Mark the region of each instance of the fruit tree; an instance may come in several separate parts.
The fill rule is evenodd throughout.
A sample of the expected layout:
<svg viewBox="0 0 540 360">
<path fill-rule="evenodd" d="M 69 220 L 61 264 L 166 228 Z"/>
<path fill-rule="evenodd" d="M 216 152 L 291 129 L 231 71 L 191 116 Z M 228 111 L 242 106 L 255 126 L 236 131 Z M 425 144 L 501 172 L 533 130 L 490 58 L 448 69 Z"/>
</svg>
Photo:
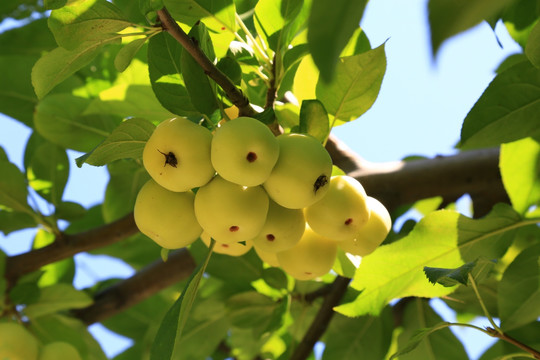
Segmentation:
<svg viewBox="0 0 540 360">
<path fill-rule="evenodd" d="M 457 152 L 432 158 L 411 157 L 391 163 L 366 162 L 332 131 L 338 126 L 361 119 L 377 100 L 387 68 L 386 43 L 375 45 L 359 26 L 368 0 L 2 0 L 0 16 L 17 20 L 17 26 L 0 33 L 0 112 L 31 129 L 21 168 L 0 146 L 0 230 L 7 238 L 25 228 L 36 231 L 31 248 L 19 254 L 0 253 L 0 359 L 69 359 L 96 360 L 108 358 L 87 327 L 97 322 L 134 343 L 113 359 L 281 359 L 469 359 L 464 347 L 451 330 L 464 326 L 496 340 L 480 359 L 540 358 L 540 100 L 540 2 L 535 0 L 465 1 L 428 0 L 427 8 L 433 60 L 446 40 L 481 23 L 503 26 L 524 51 L 502 61 L 494 78 L 463 119 Z M 106 280 L 84 289 L 74 288 L 75 254 L 100 254 L 115 258 L 136 270 L 132 277 Z M 109 176 L 104 202 L 88 208 L 63 197 L 71 170 L 84 166 L 106 167 Z M 455 321 L 440 318 L 429 299 L 437 299 L 458 314 Z M 455 202 L 466 194 L 471 197 L 472 217 L 461 213 Z M 391 128 L 399 119 L 377 119 Z M 68 159 L 69 150 L 81 153 L 74 162 Z M 479 316 L 486 320 L 482 327 L 471 321 Z M 412 210 L 422 216 L 405 221 Z"/>
</svg>

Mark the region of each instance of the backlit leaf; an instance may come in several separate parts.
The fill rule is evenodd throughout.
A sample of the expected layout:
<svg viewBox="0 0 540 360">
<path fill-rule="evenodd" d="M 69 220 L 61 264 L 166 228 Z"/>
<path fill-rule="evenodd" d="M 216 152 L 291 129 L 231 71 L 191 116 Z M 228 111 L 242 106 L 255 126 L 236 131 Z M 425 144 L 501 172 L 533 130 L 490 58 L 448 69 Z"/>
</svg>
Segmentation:
<svg viewBox="0 0 540 360">
<path fill-rule="evenodd" d="M 227 31 L 232 33 L 236 32 L 235 9 L 233 0 L 163 0 L 164 4 L 175 19 L 186 24 L 191 27 L 199 20 L 215 32 Z"/>
<path fill-rule="evenodd" d="M 501 145 L 500 161 L 499 165 L 504 186 L 509 196 L 513 206 L 520 214 L 524 214 L 531 206 L 540 204 L 540 143 L 532 138 L 526 138 L 517 141 Z"/>
<path fill-rule="evenodd" d="M 18 212 L 31 213 L 33 212 L 27 202 L 28 191 L 27 188 L 26 180 L 22 172 L 18 169 L 16 165 L 4 160 L 0 160 L 0 180 L 0 205 L 3 205 L 0 210 L 5 212 L 4 207 Z"/>
<path fill-rule="evenodd" d="M 58 283 L 41 289 L 40 296 L 37 302 L 28 305 L 25 309 L 25 313 L 29 318 L 33 319 L 50 314 L 65 310 L 81 308 L 91 305 L 93 301 L 91 297 L 84 292 L 74 289 L 72 285 L 68 284 Z"/>
<path fill-rule="evenodd" d="M 54 35 L 58 45 L 66 49 L 71 50 L 76 49 L 81 44 L 87 41 L 105 40 L 113 37 L 115 33 L 132 24 L 124 18 L 120 10 L 111 2 L 104 0 L 86 0 L 84 1 L 75 1 L 51 12 L 48 22 L 50 28 Z"/>
<path fill-rule="evenodd" d="M 327 139 L 330 131 L 329 120 L 328 115 L 324 106 L 319 100 L 303 100 L 300 110 L 299 132 L 308 134 L 314 137 L 322 143 Z"/>
<path fill-rule="evenodd" d="M 471 261 L 483 255 L 489 258 L 501 257 L 509 244 L 503 235 L 516 227 L 528 225 L 531 221 L 522 220 L 510 207 L 501 204 L 483 219 L 474 220 L 449 210 L 442 210 L 431 213 L 424 217 L 406 237 L 378 248 L 375 252 L 363 258 L 351 284 L 352 287 L 362 292 L 353 302 L 338 306 L 337 311 L 348 316 L 357 316 L 365 314 L 378 314 L 387 303 L 394 299 L 410 296 L 429 297 L 436 297 L 448 294 L 454 289 L 430 284 L 423 272 L 424 266 L 442 268 L 457 268 L 463 264 L 463 260 Z"/>
<path fill-rule="evenodd" d="M 123 46 L 121 50 L 117 54 L 114 61 L 115 67 L 119 72 L 123 72 L 129 65 L 138 52 L 146 42 L 148 38 L 143 38 L 134 40 Z"/>
<path fill-rule="evenodd" d="M 537 22 L 531 31 L 525 49 L 525 53 L 532 64 L 538 68 L 540 68 L 540 22 Z"/>
<path fill-rule="evenodd" d="M 303 18 L 296 20 L 301 13 L 304 2 L 303 0 L 259 0 L 255 8 L 254 21 L 258 34 L 262 36 L 270 48 L 279 53 L 288 45 L 302 24 L 298 24 L 298 21 L 302 22 Z"/>
<path fill-rule="evenodd" d="M 326 83 L 320 79 L 317 83 L 316 90 L 317 97 L 324 105 L 329 114 L 333 115 L 335 119 L 345 122 L 353 120 L 357 118 L 367 111 L 373 104 L 377 98 L 386 68 L 386 58 L 383 44 L 377 48 L 357 55 L 340 58 L 335 70 L 334 77 L 330 83 Z"/>
</svg>

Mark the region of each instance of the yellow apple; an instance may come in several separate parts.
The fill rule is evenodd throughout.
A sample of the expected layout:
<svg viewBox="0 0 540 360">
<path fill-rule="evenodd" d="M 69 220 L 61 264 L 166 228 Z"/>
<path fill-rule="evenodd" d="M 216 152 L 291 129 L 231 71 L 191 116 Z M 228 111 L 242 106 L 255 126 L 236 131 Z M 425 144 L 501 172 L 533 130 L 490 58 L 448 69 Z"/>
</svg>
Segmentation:
<svg viewBox="0 0 540 360">
<path fill-rule="evenodd" d="M 279 267 L 279 263 L 277 258 L 276 253 L 268 252 L 258 248 L 258 247 L 254 245 L 253 247 L 256 253 L 262 261 L 273 267 Z"/>
<path fill-rule="evenodd" d="M 306 224 L 305 232 L 299 242 L 293 247 L 284 251 L 276 253 L 279 265 L 283 268 L 283 270 L 293 277 L 298 280 L 310 280 L 324 275 L 330 271 L 333 265 L 337 255 L 337 242 L 320 235 L 316 233 Z"/>
<path fill-rule="evenodd" d="M 184 247 L 192 243 L 199 237 L 202 232 L 202 228 L 197 221 L 194 210 L 194 200 L 195 196 L 192 191 L 180 192 L 172 192 L 162 187 L 151 179 L 142 187 L 137 196 L 134 208 L 134 214 L 135 222 L 140 231 L 164 248 L 171 249 L 175 249 Z"/>
<path fill-rule="evenodd" d="M 36 360 L 38 357 L 38 341 L 23 325 L 12 322 L 0 323 L 0 359 L 5 360 Z"/>
<path fill-rule="evenodd" d="M 354 255 L 365 256 L 371 253 L 383 242 L 390 231 L 392 226 L 390 214 L 384 205 L 376 199 L 368 196 L 367 199 L 367 203 L 371 213 L 368 221 L 359 231 L 354 239 L 343 241 L 338 243 L 343 250 Z"/>
<path fill-rule="evenodd" d="M 331 177 L 328 191 L 322 199 L 315 203 L 304 209 L 306 220 L 311 228 L 316 232 L 324 236 L 334 240 L 339 241 L 354 239 L 359 230 L 366 224 L 370 215 L 370 211 L 366 201 L 367 195 L 362 185 L 355 178 L 344 175 Z"/>
<path fill-rule="evenodd" d="M 274 253 L 288 249 L 294 246 L 299 241 L 303 234 L 305 229 L 305 221 L 302 209 L 291 209 L 285 208 L 270 200 L 268 213 L 266 221 L 261 231 L 253 240 L 254 245 L 260 249 L 265 251 Z"/>
<path fill-rule="evenodd" d="M 263 185 L 271 199 L 280 205 L 287 208 L 298 209 L 306 207 L 316 202 L 322 198 L 328 189 L 328 185 L 332 170 L 332 161 L 327 151 L 317 139 L 308 135 L 300 134 L 283 134 L 277 137 L 280 147 L 279 158 L 269 177 Z"/>
<path fill-rule="evenodd" d="M 81 356 L 75 347 L 69 343 L 60 341 L 56 341 L 45 345 L 42 349 L 40 353 L 39 360 L 82 360 Z"/>
<path fill-rule="evenodd" d="M 229 244 L 221 243 L 216 241 L 213 250 L 213 252 L 226 255 L 233 256 L 241 256 L 247 253 L 253 246 L 253 242 L 249 240 L 248 241 L 236 243 Z M 208 247 L 210 244 L 211 237 L 206 233 L 204 231 L 200 237 L 204 244 Z"/>
<path fill-rule="evenodd" d="M 156 182 L 170 191 L 183 192 L 206 184 L 215 173 L 211 163 L 210 154 L 212 135 L 209 130 L 192 122 L 185 118 L 178 117 L 163 122 L 158 125 L 145 145 L 143 152 L 143 164 L 150 175 Z"/>
<path fill-rule="evenodd" d="M 240 117 L 222 124 L 216 131 L 211 142 L 211 159 L 213 167 L 220 176 L 229 181 L 246 186 L 254 186 L 262 184 L 269 176 L 278 158 L 279 152 L 279 146 L 278 141 L 268 127 L 256 119 L 248 117 Z"/>
<path fill-rule="evenodd" d="M 266 219 L 269 205 L 269 199 L 262 186 L 249 187 L 243 186 L 227 181 L 217 174 L 208 184 L 200 188 L 196 193 L 194 206 L 196 218 L 206 233 L 220 243 L 231 244 L 253 239 L 261 230 Z"/>
</svg>

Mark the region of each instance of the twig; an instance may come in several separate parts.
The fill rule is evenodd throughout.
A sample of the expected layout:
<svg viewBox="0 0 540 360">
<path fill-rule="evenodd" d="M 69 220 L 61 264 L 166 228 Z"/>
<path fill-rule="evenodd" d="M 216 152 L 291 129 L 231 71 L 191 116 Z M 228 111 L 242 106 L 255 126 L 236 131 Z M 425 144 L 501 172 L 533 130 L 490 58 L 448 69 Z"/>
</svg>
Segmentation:
<svg viewBox="0 0 540 360">
<path fill-rule="evenodd" d="M 153 295 L 159 291 L 189 277 L 197 265 L 186 248 L 170 252 L 167 262 L 164 262 L 160 259 L 149 265 L 130 278 L 119 282 L 105 289 L 96 295 L 93 304 L 86 308 L 74 310 L 73 314 L 88 325 L 104 320 L 140 302 Z"/>
<path fill-rule="evenodd" d="M 289 360 L 303 360 L 308 358 L 317 342 L 327 329 L 328 325 L 334 314 L 333 308 L 338 304 L 344 295 L 348 287 L 350 280 L 349 278 L 338 276 L 333 283 L 332 289 L 326 296 L 318 312 L 303 338 L 302 339 L 291 356 Z"/>
<path fill-rule="evenodd" d="M 181 28 L 172 17 L 166 8 L 156 11 L 163 28 L 181 44 L 185 50 L 189 52 L 196 62 L 200 65 L 207 75 L 219 85 L 234 105 L 238 107 L 240 116 L 253 116 L 256 112 L 251 106 L 248 99 L 239 88 L 237 88 L 231 80 L 213 64 L 212 60 L 208 58 L 200 48 L 190 38 Z"/>
<path fill-rule="evenodd" d="M 124 217 L 111 223 L 86 231 L 73 235 L 63 234 L 54 242 L 47 246 L 18 255 L 7 258 L 5 277 L 12 284 L 21 276 L 39 269 L 43 266 L 72 256 L 78 253 L 95 249 L 117 242 L 137 233 L 138 230 L 135 224 L 133 214 L 131 213 Z"/>
</svg>

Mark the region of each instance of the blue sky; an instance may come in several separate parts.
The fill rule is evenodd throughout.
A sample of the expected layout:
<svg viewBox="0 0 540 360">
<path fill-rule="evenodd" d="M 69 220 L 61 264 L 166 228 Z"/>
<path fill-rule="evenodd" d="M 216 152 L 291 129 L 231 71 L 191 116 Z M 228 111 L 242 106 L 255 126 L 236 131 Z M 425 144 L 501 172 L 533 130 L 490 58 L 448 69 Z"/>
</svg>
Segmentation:
<svg viewBox="0 0 540 360">
<path fill-rule="evenodd" d="M 435 156 L 452 154 L 454 145 L 458 141 L 462 120 L 495 75 L 494 71 L 502 60 L 509 55 L 520 51 L 519 47 L 510 39 L 503 26 L 498 25 L 496 32 L 502 47 L 498 44 L 496 36 L 487 24 L 481 24 L 473 29 L 455 37 L 442 46 L 436 59 L 432 58 L 429 43 L 426 6 L 427 0 L 374 0 L 369 2 L 361 25 L 370 39 L 373 48 L 385 42 L 388 66 L 379 97 L 373 107 L 359 119 L 334 129 L 333 133 L 348 144 L 352 149 L 369 161 L 394 161 L 409 155 Z M 70 175 L 64 199 L 76 201 L 87 207 L 102 201 L 108 177 L 105 169 L 85 165 L 78 169 L 72 160 Z M 84 255 L 77 255 L 78 268 L 75 282 L 78 287 L 88 286 L 95 281 L 114 276 L 128 276 L 133 272 L 129 267 L 121 266 L 105 257 L 96 258 Z M 30 131 L 22 125 L 0 115 L 0 144 L 7 152 L 10 160 L 22 168 L 23 151 Z M 27 250 L 33 236 L 33 230 L 24 230 L 6 237 L 0 234 L 0 247 L 10 254 L 16 254 Z M 467 349 L 472 359 L 478 358 L 483 346 L 491 340 L 484 335 L 470 330 L 454 329 L 455 333 L 467 344 Z M 93 328 L 95 335 L 102 340 L 107 354 L 111 356 L 119 352 L 127 343 L 111 339 L 99 326 Z M 438 309 L 446 316 L 453 316 L 439 304 Z M 79 154 L 70 151 L 71 160 Z"/>
</svg>

